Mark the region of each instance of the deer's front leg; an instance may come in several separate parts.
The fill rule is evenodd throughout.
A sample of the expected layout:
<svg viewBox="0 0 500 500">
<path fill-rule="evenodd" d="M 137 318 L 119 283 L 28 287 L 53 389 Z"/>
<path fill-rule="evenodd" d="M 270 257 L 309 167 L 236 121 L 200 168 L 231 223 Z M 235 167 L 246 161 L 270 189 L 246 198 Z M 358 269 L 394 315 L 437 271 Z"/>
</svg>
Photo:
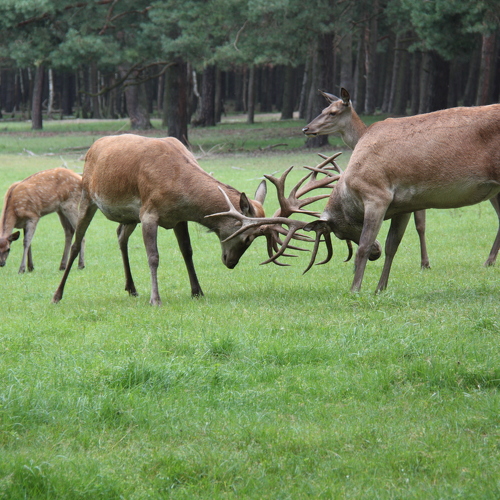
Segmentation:
<svg viewBox="0 0 500 500">
<path fill-rule="evenodd" d="M 148 259 L 148 263 L 150 268 L 151 282 L 151 290 L 150 305 L 161 305 L 161 301 L 158 290 L 157 271 L 159 263 L 159 255 L 157 245 L 157 241 L 158 223 L 156 219 L 151 216 L 146 216 L 141 220 L 142 226 L 143 238 Z"/>
<path fill-rule="evenodd" d="M 178 223 L 174 228 L 174 232 L 178 242 L 180 250 L 184 259 L 190 281 L 192 297 L 198 297 L 204 295 L 198 280 L 194 266 L 192 255 L 193 255 L 187 221 L 183 221 Z"/>
<path fill-rule="evenodd" d="M 26 268 L 26 262 L 28 262 L 28 271 L 33 271 L 34 268 L 31 250 L 31 242 L 33 238 L 37 225 L 39 219 L 31 219 L 26 222 L 24 230 L 23 247 L 23 254 L 21 264 L 18 272 L 21 274 L 25 272 Z"/>
<path fill-rule="evenodd" d="M 372 210 L 369 209 L 365 210 L 365 216 L 361 235 L 358 248 L 355 259 L 355 272 L 353 282 L 351 288 L 351 292 L 358 292 L 361 288 L 364 273 L 368 259 L 375 253 L 374 250 L 379 250 L 381 245 L 375 240 L 382 224 L 385 211 L 385 207 L 384 209 Z M 376 259 L 380 254 L 378 251 Z"/>
<path fill-rule="evenodd" d="M 390 227 L 386 241 L 385 250 L 385 260 L 380 280 L 376 289 L 376 293 L 386 289 L 391 268 L 394 257 L 406 229 L 411 213 L 398 215 L 392 218 Z"/>
<path fill-rule="evenodd" d="M 120 224 L 117 229 L 117 233 L 119 245 L 121 251 L 124 268 L 126 282 L 125 285 L 125 289 L 130 295 L 134 296 L 138 296 L 133 279 L 131 272 L 128 253 L 128 243 L 130 236 L 136 228 L 137 224 Z"/>
</svg>

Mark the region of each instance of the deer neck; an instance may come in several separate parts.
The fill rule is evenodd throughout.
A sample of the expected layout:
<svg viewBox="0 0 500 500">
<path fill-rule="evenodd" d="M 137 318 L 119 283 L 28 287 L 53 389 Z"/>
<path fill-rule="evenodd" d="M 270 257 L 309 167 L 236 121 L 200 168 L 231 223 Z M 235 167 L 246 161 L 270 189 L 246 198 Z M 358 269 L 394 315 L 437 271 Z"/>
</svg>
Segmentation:
<svg viewBox="0 0 500 500">
<path fill-rule="evenodd" d="M 360 118 L 358 114 L 352 108 L 351 113 L 351 119 L 348 125 L 345 129 L 342 134 L 342 138 L 346 145 L 352 149 L 354 149 L 357 143 L 366 130 L 367 127 Z"/>
<path fill-rule="evenodd" d="M 12 188 L 7 194 L 5 198 L 4 208 L 3 209 L 0 216 L 0 237 L 6 237 L 10 235 L 15 226 L 17 219 L 11 202 Z"/>
</svg>

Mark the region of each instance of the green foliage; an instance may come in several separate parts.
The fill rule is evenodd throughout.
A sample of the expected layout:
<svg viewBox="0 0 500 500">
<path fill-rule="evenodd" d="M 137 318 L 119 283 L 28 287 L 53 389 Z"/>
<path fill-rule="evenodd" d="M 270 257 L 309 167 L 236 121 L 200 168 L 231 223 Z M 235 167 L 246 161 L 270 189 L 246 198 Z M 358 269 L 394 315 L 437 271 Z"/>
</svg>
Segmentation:
<svg viewBox="0 0 500 500">
<path fill-rule="evenodd" d="M 399 25 L 399 31 L 406 31 L 413 30 L 419 39 L 414 43 L 414 48 L 437 51 L 440 55 L 449 60 L 470 52 L 474 46 L 474 36 L 478 33 L 484 33 L 491 32 L 498 28 L 499 6 L 494 2 L 479 2 L 472 0 L 438 0 L 431 2 L 414 2 L 410 0 L 396 0 L 389 3 L 388 12 L 390 18 L 394 24 Z"/>
</svg>

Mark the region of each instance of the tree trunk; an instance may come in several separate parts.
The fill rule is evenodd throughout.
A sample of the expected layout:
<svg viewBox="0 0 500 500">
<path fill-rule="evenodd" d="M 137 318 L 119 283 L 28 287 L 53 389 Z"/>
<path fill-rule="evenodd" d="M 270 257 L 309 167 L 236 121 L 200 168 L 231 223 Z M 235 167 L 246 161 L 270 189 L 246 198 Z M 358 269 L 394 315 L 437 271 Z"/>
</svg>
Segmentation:
<svg viewBox="0 0 500 500">
<path fill-rule="evenodd" d="M 293 87 L 294 79 L 294 70 L 292 66 L 289 65 L 285 67 L 283 93 L 281 115 L 280 119 L 283 120 L 293 119 L 294 103 Z"/>
<path fill-rule="evenodd" d="M 201 101 L 201 113 L 195 124 L 199 126 L 213 126 L 216 124 L 215 117 L 215 101 L 216 79 L 216 67 L 213 65 L 209 65 L 203 70 Z"/>
<path fill-rule="evenodd" d="M 34 85 L 33 89 L 32 110 L 32 130 L 40 130 L 43 128 L 42 111 L 43 91 L 44 79 L 44 75 L 45 69 L 43 64 L 39 64 L 36 69 Z"/>
<path fill-rule="evenodd" d="M 363 104 L 365 100 L 366 88 L 366 81 L 364 77 L 364 68 L 363 64 L 365 59 L 365 38 L 362 32 L 360 33 L 358 39 L 356 63 L 353 85 L 353 89 L 354 95 L 351 99 L 353 104 L 354 109 L 357 109 L 359 113 L 363 112 Z"/>
<path fill-rule="evenodd" d="M 90 71 L 89 75 L 90 79 L 91 104 L 92 112 L 92 117 L 97 119 L 101 118 L 100 106 L 99 102 L 98 91 L 98 74 L 96 62 L 92 62 L 90 66 Z"/>
<path fill-rule="evenodd" d="M 481 48 L 478 44 L 471 53 L 469 60 L 469 67 L 466 85 L 463 97 L 463 104 L 466 106 L 471 106 L 475 104 L 477 93 L 477 89 L 478 77 L 481 59 L 480 55 L 481 53 Z"/>
<path fill-rule="evenodd" d="M 312 58 L 308 57 L 305 65 L 304 70 L 301 87 L 300 99 L 299 104 L 299 119 L 306 119 L 307 115 L 307 111 L 309 90 L 310 83 L 311 65 L 311 59 Z"/>
<path fill-rule="evenodd" d="M 350 92 L 354 91 L 353 74 L 353 56 L 352 47 L 353 43 L 352 32 L 349 32 L 343 36 L 340 42 L 340 56 L 341 60 L 340 79 L 340 86 L 346 89 Z M 331 92 L 336 93 L 336 89 L 331 89 Z"/>
<path fill-rule="evenodd" d="M 168 126 L 168 135 L 176 138 L 188 146 L 188 136 L 187 89 L 187 64 L 180 60 L 168 69 L 165 76 L 165 94 L 164 103 L 163 126 Z"/>
<path fill-rule="evenodd" d="M 432 52 L 432 67 L 431 76 L 429 84 L 429 90 L 431 98 L 430 101 L 430 107 L 429 111 L 434 111 L 442 109 L 446 109 L 448 101 L 449 86 L 450 66 L 449 61 L 445 61 L 437 52 Z"/>
<path fill-rule="evenodd" d="M 49 88 L 49 95 L 47 107 L 47 117 L 51 119 L 52 119 L 52 116 L 54 104 L 54 76 L 52 68 L 49 68 L 48 72 Z"/>
<path fill-rule="evenodd" d="M 326 103 L 323 97 L 318 93 L 318 89 L 325 90 L 332 89 L 333 85 L 333 34 L 324 34 L 317 41 L 316 48 L 312 63 L 312 75 L 309 99 L 307 121 L 310 121 L 318 115 L 326 107 Z M 328 135 L 319 135 L 307 139 L 306 144 L 307 148 L 319 148 L 328 144 Z"/>
<path fill-rule="evenodd" d="M 412 67 L 411 75 L 412 81 L 411 79 L 410 114 L 414 115 L 418 114 L 420 91 L 420 82 L 419 78 L 420 70 L 421 56 L 421 52 L 414 52 L 412 56 L 411 68 Z"/>
<path fill-rule="evenodd" d="M 365 65 L 366 89 L 364 107 L 364 112 L 368 114 L 374 114 L 376 107 L 377 84 L 376 73 L 376 53 L 378 34 L 378 20 L 379 0 L 372 0 L 372 8 L 370 13 L 372 17 L 365 31 Z"/>
<path fill-rule="evenodd" d="M 215 77 L 215 90 L 214 107 L 215 123 L 220 123 L 221 121 L 222 114 L 224 111 L 223 99 L 222 74 L 221 70 L 217 67 Z"/>
<path fill-rule="evenodd" d="M 408 59 L 407 44 L 401 40 L 401 35 L 398 35 L 396 39 L 395 53 L 394 57 L 392 77 L 391 88 L 388 111 L 392 114 L 399 115 L 406 115 L 406 107 L 408 99 Z M 403 37 L 406 38 L 406 33 Z"/>
<path fill-rule="evenodd" d="M 495 47 L 495 40 L 496 38 L 495 33 L 488 35 L 483 35 L 482 40 L 481 59 L 478 88 L 476 100 L 476 105 L 485 105 L 491 103 L 493 75 Z"/>
<path fill-rule="evenodd" d="M 152 127 L 147 109 L 144 103 L 145 98 L 143 85 L 137 83 L 133 75 L 130 75 L 124 83 L 125 87 L 124 91 L 128 115 L 129 116 L 132 130 L 144 130 L 151 129 Z M 122 67 L 120 69 L 122 77 L 126 74 L 126 68 Z"/>
<path fill-rule="evenodd" d="M 248 107 L 247 124 L 254 124 L 255 108 L 255 74 L 256 70 L 255 65 L 252 65 L 249 70 L 248 87 Z"/>
</svg>

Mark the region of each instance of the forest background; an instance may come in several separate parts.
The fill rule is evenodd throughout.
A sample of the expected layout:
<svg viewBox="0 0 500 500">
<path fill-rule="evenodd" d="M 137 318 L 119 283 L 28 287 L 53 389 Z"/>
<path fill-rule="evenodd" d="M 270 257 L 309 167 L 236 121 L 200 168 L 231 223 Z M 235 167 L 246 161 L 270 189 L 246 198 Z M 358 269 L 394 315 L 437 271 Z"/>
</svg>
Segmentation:
<svg viewBox="0 0 500 500">
<path fill-rule="evenodd" d="M 222 113 L 233 111 L 247 113 L 249 123 L 253 122 L 255 112 L 279 111 L 283 119 L 290 119 L 296 111 L 302 119 L 311 120 L 326 104 L 317 89 L 337 94 L 339 87 L 348 88 L 358 113 L 416 114 L 459 105 L 481 105 L 499 101 L 500 89 L 500 3 L 496 0 L 437 0 L 422 2 L 407 0 L 271 0 L 193 0 L 180 2 L 172 0 L 2 0 L 0 7 L 0 94 L 2 119 L 30 119 L 34 130 L 43 128 L 43 118 L 115 118 L 129 116 L 132 129 L 151 129 L 151 117 L 160 117 L 168 134 L 188 143 L 188 125 L 211 126 L 218 124 Z M 308 139 L 311 147 L 323 146 L 327 137 Z"/>
</svg>

